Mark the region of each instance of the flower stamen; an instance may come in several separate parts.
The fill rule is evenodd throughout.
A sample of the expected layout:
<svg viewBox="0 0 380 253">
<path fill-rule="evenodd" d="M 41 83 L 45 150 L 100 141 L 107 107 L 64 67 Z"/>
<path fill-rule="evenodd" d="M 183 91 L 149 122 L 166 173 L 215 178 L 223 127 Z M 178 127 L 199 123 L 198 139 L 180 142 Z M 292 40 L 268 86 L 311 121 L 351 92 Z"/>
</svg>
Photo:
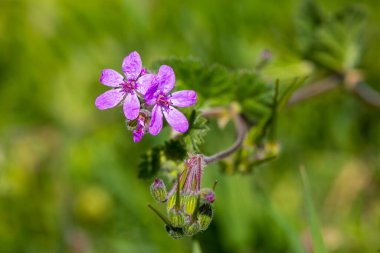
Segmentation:
<svg viewBox="0 0 380 253">
<path fill-rule="evenodd" d="M 136 87 L 136 83 L 137 82 L 133 81 L 124 80 L 124 81 L 121 85 L 123 91 L 127 93 L 134 94 L 134 90 L 138 87 Z"/>
</svg>

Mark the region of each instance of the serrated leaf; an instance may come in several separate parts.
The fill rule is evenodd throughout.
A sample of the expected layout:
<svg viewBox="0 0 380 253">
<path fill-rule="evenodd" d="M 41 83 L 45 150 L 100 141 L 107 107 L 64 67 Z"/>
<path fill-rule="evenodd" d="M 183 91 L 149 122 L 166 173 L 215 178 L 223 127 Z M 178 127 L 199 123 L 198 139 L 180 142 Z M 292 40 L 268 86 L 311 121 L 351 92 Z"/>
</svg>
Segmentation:
<svg viewBox="0 0 380 253">
<path fill-rule="evenodd" d="M 261 117 L 271 111 L 268 107 L 273 91 L 273 86 L 268 85 L 268 83 L 262 80 L 258 74 L 253 71 L 230 70 L 218 64 L 212 64 L 208 65 L 196 60 L 192 58 L 187 59 L 169 58 L 165 60 L 161 60 L 158 64 L 167 64 L 173 67 L 176 77 L 178 89 L 191 89 L 196 91 L 198 95 L 197 105 L 202 107 L 206 101 L 208 106 L 216 105 L 220 106 L 227 105 L 234 101 L 239 102 L 242 106 L 243 112 L 247 118 L 254 120 Z"/>
<path fill-rule="evenodd" d="M 314 27 L 313 32 L 310 36 L 312 39 L 308 45 L 308 49 L 304 51 L 304 56 L 318 65 L 328 70 L 341 73 L 346 71 L 356 66 L 360 58 L 361 48 L 361 36 L 366 15 L 360 8 L 351 6 L 336 13 L 324 22 Z"/>
<path fill-rule="evenodd" d="M 324 23 L 325 19 L 324 14 L 316 3 L 312 0 L 304 0 L 301 6 L 297 21 L 298 39 L 298 43 L 302 52 L 306 52 L 310 49 L 311 45 L 315 39 L 315 33 L 318 28 Z"/>
<path fill-rule="evenodd" d="M 168 159 L 176 161 L 180 161 L 184 160 L 187 155 L 186 149 L 185 148 L 183 144 L 178 140 L 170 140 L 166 142 L 165 143 L 163 148 L 166 158 Z"/>
<path fill-rule="evenodd" d="M 195 110 L 192 110 L 189 119 L 189 128 L 187 132 L 183 135 L 181 137 L 182 140 L 185 145 L 187 150 L 194 152 L 199 152 L 199 147 L 203 142 L 204 144 L 204 138 L 210 128 L 207 125 L 207 120 L 201 115 L 199 111 Z"/>
</svg>

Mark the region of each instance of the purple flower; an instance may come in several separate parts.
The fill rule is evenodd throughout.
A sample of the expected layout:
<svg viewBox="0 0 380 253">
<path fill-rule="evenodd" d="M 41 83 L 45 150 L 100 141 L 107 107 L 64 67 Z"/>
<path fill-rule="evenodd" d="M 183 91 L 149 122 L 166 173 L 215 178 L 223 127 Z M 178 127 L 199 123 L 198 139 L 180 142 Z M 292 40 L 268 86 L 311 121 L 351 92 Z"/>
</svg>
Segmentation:
<svg viewBox="0 0 380 253">
<path fill-rule="evenodd" d="M 102 110 L 108 109 L 117 106 L 125 97 L 123 108 L 124 113 L 127 119 L 131 120 L 136 119 L 139 114 L 140 108 L 140 102 L 136 91 L 144 96 L 150 85 L 154 76 L 151 74 L 146 74 L 146 70 L 142 68 L 142 63 L 139 54 L 135 50 L 123 59 L 122 70 L 126 78 L 125 78 L 115 70 L 109 69 L 104 69 L 100 78 L 100 83 L 114 88 L 100 95 L 95 102 L 96 107 Z"/>
<path fill-rule="evenodd" d="M 140 142 L 145 133 L 145 116 L 144 116 L 141 114 L 139 114 L 137 118 L 137 127 L 133 132 L 133 141 L 136 142 Z"/>
<path fill-rule="evenodd" d="M 171 127 L 175 130 L 182 133 L 186 132 L 189 126 L 186 117 L 179 111 L 172 106 L 185 107 L 193 105 L 196 102 L 197 96 L 196 92 L 192 90 L 183 90 L 169 94 L 175 85 L 175 77 L 173 69 L 170 66 L 162 65 L 159 70 L 157 75 L 152 80 L 151 87 L 146 91 L 145 98 L 147 105 L 154 105 L 149 129 L 150 134 L 157 135 L 162 128 L 163 122 L 163 114 Z"/>
</svg>

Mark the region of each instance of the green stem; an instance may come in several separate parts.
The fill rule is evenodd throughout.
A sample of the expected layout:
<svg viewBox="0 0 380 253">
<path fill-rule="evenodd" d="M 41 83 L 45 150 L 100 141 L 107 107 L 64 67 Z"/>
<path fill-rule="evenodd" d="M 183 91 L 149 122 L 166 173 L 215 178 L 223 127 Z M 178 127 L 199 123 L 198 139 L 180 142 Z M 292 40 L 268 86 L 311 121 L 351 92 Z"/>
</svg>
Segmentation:
<svg viewBox="0 0 380 253">
<path fill-rule="evenodd" d="M 216 162 L 225 158 L 237 151 L 241 146 L 242 145 L 248 131 L 246 122 L 245 121 L 237 112 L 233 117 L 233 122 L 234 122 L 237 133 L 237 138 L 233 145 L 231 146 L 227 149 L 211 156 L 205 156 L 204 159 L 205 163 L 207 164 L 211 163 Z"/>
<path fill-rule="evenodd" d="M 170 221 L 162 214 L 155 208 L 152 205 L 148 204 L 148 206 L 154 213 L 158 215 L 158 216 L 166 225 L 171 226 Z"/>
<path fill-rule="evenodd" d="M 178 173 L 177 178 L 177 184 L 176 195 L 175 208 L 177 211 L 180 210 L 180 176 Z"/>
</svg>

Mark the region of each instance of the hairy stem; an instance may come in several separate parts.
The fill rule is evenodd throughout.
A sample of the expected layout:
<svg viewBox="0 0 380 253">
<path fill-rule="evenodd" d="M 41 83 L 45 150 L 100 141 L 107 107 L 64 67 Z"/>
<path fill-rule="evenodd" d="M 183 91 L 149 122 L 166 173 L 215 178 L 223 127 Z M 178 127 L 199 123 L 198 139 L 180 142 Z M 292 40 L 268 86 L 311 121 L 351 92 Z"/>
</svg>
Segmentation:
<svg viewBox="0 0 380 253">
<path fill-rule="evenodd" d="M 342 81 L 343 80 L 341 76 L 335 75 L 308 85 L 296 90 L 288 101 L 287 106 L 292 106 L 292 105 L 310 98 L 321 94 L 331 90 L 334 89 L 339 86 Z"/>
<path fill-rule="evenodd" d="M 163 221 L 166 225 L 171 226 L 171 224 L 169 220 L 155 208 L 152 205 L 148 204 L 148 207 Z"/>
<path fill-rule="evenodd" d="M 231 114 L 233 119 L 237 134 L 236 141 L 227 149 L 210 156 L 204 156 L 204 160 L 206 164 L 216 162 L 225 158 L 232 154 L 240 148 L 244 140 L 248 130 L 246 122 L 237 112 L 221 107 L 217 107 L 202 112 L 202 115 L 206 117 L 219 117 L 227 113 Z M 287 106 L 291 106 L 295 104 L 321 94 L 332 90 L 340 86 L 344 81 L 344 76 L 336 74 L 324 79 L 308 85 L 299 89 L 292 95 L 287 104 Z M 375 90 L 360 80 L 358 80 L 350 85 L 352 92 L 365 103 L 376 108 L 380 108 L 380 93 Z"/>
<path fill-rule="evenodd" d="M 352 91 L 363 101 L 367 104 L 374 107 L 379 108 L 380 108 L 380 93 L 376 91 L 372 88 L 363 82 L 360 82 L 356 84 Z"/>
<path fill-rule="evenodd" d="M 233 121 L 236 129 L 237 135 L 236 141 L 233 144 L 233 145 L 228 148 L 227 149 L 210 156 L 204 156 L 204 160 L 206 164 L 216 162 L 227 157 L 232 154 L 240 148 L 244 140 L 248 130 L 247 127 L 245 120 L 237 113 L 233 113 Z M 207 116 L 213 116 L 225 112 L 225 110 L 221 110 L 221 108 L 216 108 L 216 110 L 206 112 L 202 115 Z"/>
<path fill-rule="evenodd" d="M 329 77 L 308 85 L 299 89 L 292 95 L 287 104 L 288 107 L 313 97 L 324 93 L 332 90 L 336 88 L 342 84 L 346 79 L 341 75 L 333 75 Z M 380 93 L 371 87 L 360 79 L 354 81 L 356 82 L 345 84 L 360 100 L 368 105 L 372 106 L 376 108 L 380 108 Z"/>
</svg>

